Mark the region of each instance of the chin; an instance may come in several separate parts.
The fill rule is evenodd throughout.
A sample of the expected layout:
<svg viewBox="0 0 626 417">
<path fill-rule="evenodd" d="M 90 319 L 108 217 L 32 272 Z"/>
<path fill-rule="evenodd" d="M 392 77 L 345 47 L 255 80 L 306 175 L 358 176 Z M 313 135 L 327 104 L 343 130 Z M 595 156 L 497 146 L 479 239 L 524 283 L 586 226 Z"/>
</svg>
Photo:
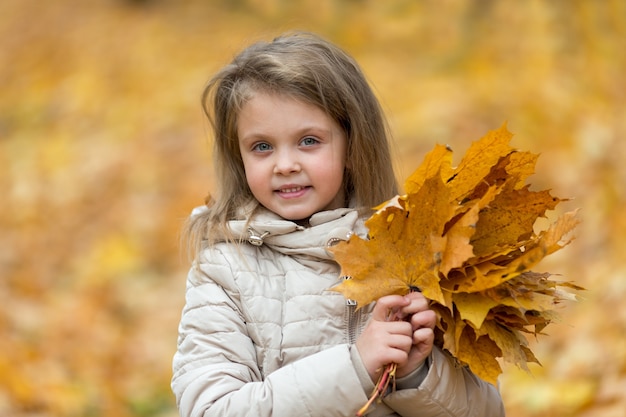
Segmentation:
<svg viewBox="0 0 626 417">
<path fill-rule="evenodd" d="M 277 214 L 284 218 L 284 219 L 295 222 L 299 222 L 308 220 L 314 213 L 312 212 L 307 211 L 305 212 L 296 212 L 282 213 L 282 215 L 279 211 Z"/>
<path fill-rule="evenodd" d="M 292 221 L 297 223 L 306 222 L 312 216 L 310 215 L 306 216 L 287 216 L 289 217 L 281 216 L 287 220 Z"/>
</svg>

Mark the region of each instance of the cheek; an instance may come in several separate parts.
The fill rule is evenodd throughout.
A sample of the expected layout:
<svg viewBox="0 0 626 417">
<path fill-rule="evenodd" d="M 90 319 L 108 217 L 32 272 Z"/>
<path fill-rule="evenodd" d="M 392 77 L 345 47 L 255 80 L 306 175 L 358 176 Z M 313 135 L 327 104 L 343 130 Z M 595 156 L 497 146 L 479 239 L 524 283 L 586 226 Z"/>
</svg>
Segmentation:
<svg viewBox="0 0 626 417">
<path fill-rule="evenodd" d="M 328 194 L 337 194 L 343 190 L 344 179 L 345 173 L 344 169 L 344 165 L 339 163 L 335 163 L 335 164 L 328 166 L 323 171 L 318 171 L 317 176 L 317 184 L 322 185 Z"/>
<path fill-rule="evenodd" d="M 241 158 L 242 168 L 247 183 L 250 184 L 250 181 L 254 179 L 254 175 L 253 174 L 255 170 L 253 169 L 253 165 L 250 160 L 249 160 L 244 157 Z"/>
<path fill-rule="evenodd" d="M 245 170 L 245 168 L 244 167 L 245 172 L 245 176 L 246 182 L 251 190 L 254 186 L 254 181 L 255 177 L 250 170 Z"/>
<path fill-rule="evenodd" d="M 263 188 L 263 184 L 267 184 L 267 180 L 263 178 L 261 174 L 258 170 L 246 169 L 245 172 L 245 176 L 247 184 L 252 193 L 256 196 Z"/>
<path fill-rule="evenodd" d="M 345 161 L 337 156 L 333 155 L 333 157 L 330 161 L 326 163 L 323 174 L 327 180 L 334 183 L 339 182 L 343 182 L 343 178 L 345 174 L 346 168 Z"/>
</svg>

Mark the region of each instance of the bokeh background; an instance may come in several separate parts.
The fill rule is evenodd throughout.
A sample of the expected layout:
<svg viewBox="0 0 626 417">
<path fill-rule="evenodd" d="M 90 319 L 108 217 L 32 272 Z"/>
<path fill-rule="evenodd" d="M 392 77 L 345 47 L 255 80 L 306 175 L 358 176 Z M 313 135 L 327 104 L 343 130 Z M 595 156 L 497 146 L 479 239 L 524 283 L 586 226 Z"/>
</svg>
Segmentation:
<svg viewBox="0 0 626 417">
<path fill-rule="evenodd" d="M 572 200 L 561 204 L 552 215 L 579 208 L 583 221 L 572 244 L 544 261 L 536 270 L 556 273 L 587 288 L 579 302 L 564 306 L 561 322 L 552 325 L 531 345 L 543 366 L 533 366 L 531 375 L 507 367 L 500 381 L 508 416 L 625 416 L 626 404 L 626 162 L 626 1 L 579 1 L 247 0 L 1 0 L 0 15 L 0 416 L 22 417 L 83 416 L 177 416 L 169 382 L 188 263 L 178 246 L 180 224 L 193 207 L 201 204 L 215 180 L 211 171 L 208 126 L 199 107 L 201 90 L 210 76 L 246 44 L 293 29 L 313 30 L 339 44 L 357 58 L 378 93 L 394 132 L 398 179 L 406 178 L 436 143 L 450 144 L 459 159 L 472 141 L 506 122 L 517 148 L 541 154 L 532 186 Z"/>
</svg>

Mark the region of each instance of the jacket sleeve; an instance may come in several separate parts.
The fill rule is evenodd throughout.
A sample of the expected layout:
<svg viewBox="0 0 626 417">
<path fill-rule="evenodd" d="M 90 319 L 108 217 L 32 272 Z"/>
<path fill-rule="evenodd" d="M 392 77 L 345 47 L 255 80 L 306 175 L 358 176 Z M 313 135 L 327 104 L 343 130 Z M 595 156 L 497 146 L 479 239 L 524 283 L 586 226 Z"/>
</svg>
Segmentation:
<svg viewBox="0 0 626 417">
<path fill-rule="evenodd" d="M 286 365 L 263 378 L 257 362 L 255 349 L 246 329 L 245 322 L 234 296 L 225 291 L 223 286 L 203 272 L 210 270 L 211 274 L 222 275 L 231 273 L 226 265 L 216 264 L 209 268 L 192 268 L 187 279 L 186 301 L 179 327 L 178 348 L 173 361 L 172 387 L 181 417 L 218 416 L 222 417 L 241 416 L 267 416 L 280 417 L 303 416 L 338 416 L 353 415 L 367 399 L 350 359 L 350 346 L 341 344 Z"/>
<path fill-rule="evenodd" d="M 405 417 L 416 416 L 477 417 L 503 417 L 505 413 L 503 404 L 498 390 L 492 385 L 478 378 L 465 367 L 457 365 L 452 357 L 435 347 L 432 352 L 429 362 L 429 368 L 425 378 L 417 388 L 413 388 L 397 390 L 384 397 L 384 403 L 400 415 Z"/>
</svg>

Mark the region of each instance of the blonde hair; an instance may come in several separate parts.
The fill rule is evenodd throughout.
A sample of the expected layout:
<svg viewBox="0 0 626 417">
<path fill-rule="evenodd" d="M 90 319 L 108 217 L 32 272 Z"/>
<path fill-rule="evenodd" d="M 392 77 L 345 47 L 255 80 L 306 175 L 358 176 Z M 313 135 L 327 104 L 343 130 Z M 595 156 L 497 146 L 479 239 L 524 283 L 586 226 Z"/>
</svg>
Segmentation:
<svg viewBox="0 0 626 417">
<path fill-rule="evenodd" d="M 345 130 L 348 144 L 344 187 L 347 198 L 359 209 L 368 210 L 398 193 L 389 147 L 387 124 L 379 103 L 356 61 L 335 45 L 312 33 L 294 32 L 277 37 L 271 42 L 258 42 L 245 49 L 211 79 L 202 95 L 203 108 L 213 128 L 214 141 L 213 156 L 216 175 L 219 180 L 216 196 L 207 198 L 208 211 L 189 219 L 183 232 L 193 256 L 205 246 L 214 243 L 221 235 L 233 240 L 226 223 L 242 214 L 242 207 L 250 208 L 244 216 L 249 217 L 258 206 L 248 186 L 240 153 L 237 132 L 237 118 L 240 110 L 253 91 L 283 94 L 317 106 L 323 110 Z"/>
</svg>

